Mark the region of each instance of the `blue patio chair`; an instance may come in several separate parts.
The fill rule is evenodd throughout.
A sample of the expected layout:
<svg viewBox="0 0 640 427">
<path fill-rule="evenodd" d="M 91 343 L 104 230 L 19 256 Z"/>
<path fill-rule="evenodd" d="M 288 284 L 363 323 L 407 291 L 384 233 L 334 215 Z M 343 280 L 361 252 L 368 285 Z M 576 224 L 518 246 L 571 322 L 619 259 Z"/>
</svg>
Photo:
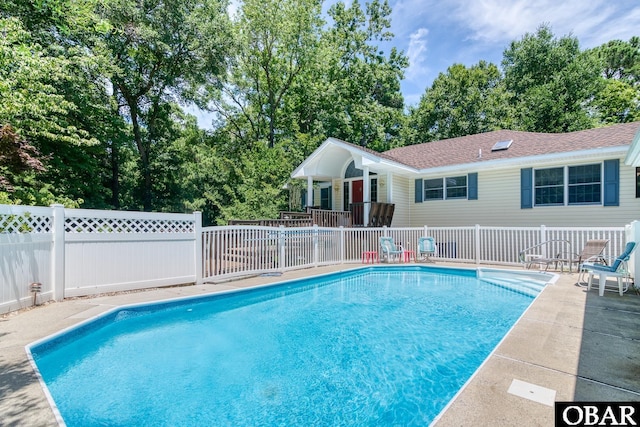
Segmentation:
<svg viewBox="0 0 640 427">
<path fill-rule="evenodd" d="M 418 240 L 418 244 L 417 248 L 416 259 L 421 261 L 428 262 L 434 262 L 431 258 L 431 256 L 435 255 L 437 249 L 434 237 L 420 237 Z"/>
<path fill-rule="evenodd" d="M 380 259 L 381 262 L 390 262 L 394 260 L 401 261 L 403 256 L 403 249 L 401 245 L 396 245 L 392 237 L 380 237 L 381 256 Z"/>
<path fill-rule="evenodd" d="M 599 296 L 603 296 L 607 277 L 614 277 L 617 279 L 619 295 L 622 296 L 628 289 L 628 283 L 630 280 L 630 275 L 628 267 L 628 261 L 636 246 L 636 242 L 628 242 L 623 253 L 619 255 L 611 265 L 592 263 L 583 263 L 580 268 L 588 273 L 588 289 L 590 291 L 593 279 L 593 276 L 597 274 L 599 277 Z M 624 278 L 628 280 L 623 281 Z"/>
</svg>

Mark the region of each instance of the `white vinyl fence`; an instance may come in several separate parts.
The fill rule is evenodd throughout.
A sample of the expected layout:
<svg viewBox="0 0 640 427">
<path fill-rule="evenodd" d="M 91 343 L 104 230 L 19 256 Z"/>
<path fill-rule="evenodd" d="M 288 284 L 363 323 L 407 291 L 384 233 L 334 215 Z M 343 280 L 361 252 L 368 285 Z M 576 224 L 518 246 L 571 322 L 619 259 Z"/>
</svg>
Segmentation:
<svg viewBox="0 0 640 427">
<path fill-rule="evenodd" d="M 612 258 L 623 251 L 629 227 L 586 228 L 532 227 L 484 227 L 477 225 L 469 227 L 369 228 L 342 228 L 302 227 L 298 228 L 242 226 L 209 227 L 203 229 L 203 281 L 214 281 L 221 278 L 269 272 L 276 272 L 322 265 L 361 262 L 363 251 L 379 251 L 379 237 L 390 236 L 406 250 L 416 250 L 419 237 L 435 237 L 438 249 L 435 259 L 467 263 L 502 265 L 520 265 L 519 253 L 524 249 L 546 242 L 552 243 L 538 248 L 536 253 L 543 256 L 562 253 L 576 260 L 586 241 L 592 239 L 605 239 L 609 241 L 604 254 L 608 258 Z"/>
<path fill-rule="evenodd" d="M 67 209 L 60 205 L 49 207 L 32 207 L 0 205 L 0 313 L 31 305 L 33 301 L 30 284 L 41 283 L 41 291 L 37 296 L 37 302 L 67 297 L 195 282 L 201 265 L 201 245 L 196 237 L 201 235 L 200 214 L 165 214 L 134 212 Z"/>
<path fill-rule="evenodd" d="M 275 227 L 241 225 L 201 228 L 201 214 L 175 214 L 67 209 L 58 204 L 51 207 L 32 207 L 0 205 L 0 314 L 33 304 L 32 283 L 41 283 L 41 291 L 37 296 L 37 302 L 108 292 L 192 283 L 215 282 L 229 278 L 343 263 L 360 263 L 363 251 L 379 251 L 379 237 L 390 236 L 405 249 L 415 251 L 419 236 L 435 237 L 438 248 L 435 260 L 498 265 L 519 265 L 518 253 L 524 249 L 545 242 L 551 243 L 539 249 L 544 257 L 544 251 L 579 253 L 588 239 L 605 239 L 609 241 L 604 255 L 609 259 L 621 253 L 627 240 L 640 241 L 640 229 L 635 222 L 626 227 L 587 228 L 545 227 L 484 227 L 479 225 L 467 227 L 371 228 Z M 632 259 L 631 268 L 634 274 L 636 261 Z"/>
</svg>

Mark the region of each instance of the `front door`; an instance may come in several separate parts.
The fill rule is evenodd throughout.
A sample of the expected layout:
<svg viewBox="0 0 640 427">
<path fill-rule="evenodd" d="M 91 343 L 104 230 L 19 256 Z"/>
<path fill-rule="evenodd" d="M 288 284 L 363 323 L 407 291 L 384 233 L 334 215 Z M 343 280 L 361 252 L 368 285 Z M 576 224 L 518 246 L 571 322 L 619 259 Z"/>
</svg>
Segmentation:
<svg viewBox="0 0 640 427">
<path fill-rule="evenodd" d="M 352 182 L 352 202 L 351 209 L 352 221 L 353 225 L 364 225 L 364 215 L 363 194 L 363 180 L 356 180 Z"/>
</svg>

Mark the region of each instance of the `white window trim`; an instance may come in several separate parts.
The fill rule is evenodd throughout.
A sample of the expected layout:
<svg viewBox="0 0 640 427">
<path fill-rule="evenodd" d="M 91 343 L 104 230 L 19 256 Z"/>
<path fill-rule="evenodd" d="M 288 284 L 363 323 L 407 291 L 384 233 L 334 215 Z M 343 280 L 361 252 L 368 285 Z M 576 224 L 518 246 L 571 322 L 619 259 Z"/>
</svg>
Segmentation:
<svg viewBox="0 0 640 427">
<path fill-rule="evenodd" d="M 578 164 L 574 165 L 554 166 L 538 168 L 534 168 L 532 177 L 533 183 L 533 208 L 546 208 L 576 206 L 602 206 L 604 203 L 603 199 L 604 197 L 604 162 L 596 162 L 594 163 Z M 569 167 L 586 166 L 590 165 L 600 165 L 600 185 L 601 189 L 600 194 L 600 202 L 580 203 L 569 203 Z M 535 183 L 536 173 L 540 170 L 557 169 L 562 167 L 563 171 L 563 204 L 536 204 L 536 192 L 538 188 Z"/>
<path fill-rule="evenodd" d="M 423 192 L 422 196 L 423 202 L 435 201 L 444 200 L 468 200 L 469 194 L 469 177 L 468 173 L 463 175 L 449 176 L 444 176 L 440 178 L 423 178 Z M 466 189 L 466 195 L 463 197 L 447 197 L 447 185 L 446 180 L 449 178 L 459 178 L 464 176 L 466 184 L 464 188 Z M 437 180 L 437 179 L 441 180 L 443 186 L 436 189 L 442 189 L 443 193 L 442 198 L 427 198 L 426 195 L 427 190 L 425 181 L 430 180 Z M 454 188 L 462 188 L 462 186 L 457 186 Z"/>
</svg>

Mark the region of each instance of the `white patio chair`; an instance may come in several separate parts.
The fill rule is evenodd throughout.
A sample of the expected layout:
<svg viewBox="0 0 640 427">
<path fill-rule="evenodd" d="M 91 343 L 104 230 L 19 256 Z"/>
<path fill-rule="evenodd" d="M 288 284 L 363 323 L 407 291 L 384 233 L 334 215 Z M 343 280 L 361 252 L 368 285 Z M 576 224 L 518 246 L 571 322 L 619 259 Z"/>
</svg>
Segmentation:
<svg viewBox="0 0 640 427">
<path fill-rule="evenodd" d="M 607 277 L 615 277 L 617 280 L 619 295 L 622 296 L 628 289 L 628 284 L 631 278 L 627 264 L 631 254 L 636 249 L 636 242 L 628 242 L 623 253 L 617 257 L 613 263 L 609 265 L 594 263 L 584 263 L 579 267 L 588 273 L 588 290 L 591 290 L 592 283 L 594 274 L 599 276 L 599 296 L 603 296 L 605 289 Z"/>
<path fill-rule="evenodd" d="M 398 262 L 402 260 L 404 250 L 401 245 L 396 245 L 392 237 L 380 237 L 381 256 L 380 259 L 381 262 L 390 262 L 394 260 L 398 261 Z"/>
</svg>

